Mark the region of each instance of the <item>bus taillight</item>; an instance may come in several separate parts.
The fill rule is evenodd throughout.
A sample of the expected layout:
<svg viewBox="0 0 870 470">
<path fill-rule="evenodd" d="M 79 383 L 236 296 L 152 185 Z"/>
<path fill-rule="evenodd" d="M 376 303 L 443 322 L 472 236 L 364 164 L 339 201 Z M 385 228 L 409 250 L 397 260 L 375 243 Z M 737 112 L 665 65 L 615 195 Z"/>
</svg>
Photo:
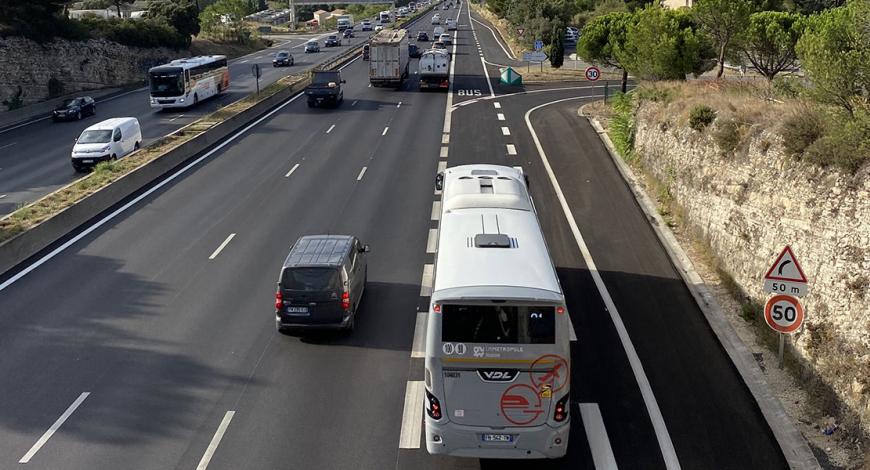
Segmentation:
<svg viewBox="0 0 870 470">
<path fill-rule="evenodd" d="M 557 422 L 563 422 L 568 417 L 568 413 L 567 406 L 568 406 L 569 394 L 567 394 L 563 397 L 556 403 L 554 415 L 554 420 Z"/>
<path fill-rule="evenodd" d="M 562 306 L 558 306 L 556 309 L 556 313 L 559 314 L 564 314 L 565 312 L 565 308 Z"/>
<path fill-rule="evenodd" d="M 434 305 L 433 303 L 433 312 L 438 313 L 442 312 L 441 311 L 441 307 L 439 304 L 435 303 Z"/>
<path fill-rule="evenodd" d="M 428 405 L 426 410 L 428 415 L 435 420 L 440 420 L 442 416 L 442 413 L 439 400 L 432 394 L 426 389 L 425 394 L 427 399 Z"/>
</svg>

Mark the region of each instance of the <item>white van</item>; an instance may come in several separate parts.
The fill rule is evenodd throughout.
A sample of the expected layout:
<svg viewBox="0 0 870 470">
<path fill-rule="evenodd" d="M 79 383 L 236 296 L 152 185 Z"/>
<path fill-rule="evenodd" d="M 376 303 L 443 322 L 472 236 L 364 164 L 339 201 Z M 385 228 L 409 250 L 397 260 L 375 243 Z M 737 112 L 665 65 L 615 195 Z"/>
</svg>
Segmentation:
<svg viewBox="0 0 870 470">
<path fill-rule="evenodd" d="M 71 154 L 71 162 L 75 171 L 82 171 L 104 161 L 116 160 L 140 148 L 142 138 L 140 125 L 137 119 L 132 117 L 108 119 L 85 129 L 76 141 Z"/>
<path fill-rule="evenodd" d="M 445 32 L 444 28 L 440 26 L 436 26 L 434 29 L 433 34 L 433 41 L 438 41 L 441 35 L 445 33 Z"/>
<path fill-rule="evenodd" d="M 450 31 L 458 29 L 457 28 L 457 22 L 456 20 L 451 18 L 446 20 L 447 29 Z"/>
</svg>

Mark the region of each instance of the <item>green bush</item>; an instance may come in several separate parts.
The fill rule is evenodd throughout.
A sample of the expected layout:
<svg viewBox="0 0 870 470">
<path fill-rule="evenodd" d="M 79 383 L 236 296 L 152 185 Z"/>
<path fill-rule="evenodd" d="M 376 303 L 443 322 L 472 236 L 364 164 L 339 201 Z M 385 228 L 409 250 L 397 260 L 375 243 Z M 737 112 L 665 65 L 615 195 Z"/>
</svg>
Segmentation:
<svg viewBox="0 0 870 470">
<path fill-rule="evenodd" d="M 828 133 L 818 138 L 805 149 L 803 159 L 809 162 L 822 166 L 834 166 L 850 173 L 855 173 L 866 161 L 870 160 L 870 117 L 865 114 L 856 114 L 855 118 L 845 118 L 834 121 Z"/>
<path fill-rule="evenodd" d="M 787 154 L 793 157 L 800 158 L 808 147 L 825 134 L 825 122 L 823 117 L 816 109 L 807 107 L 788 116 L 783 122 L 781 133 L 784 148 Z"/>
<path fill-rule="evenodd" d="M 690 111 L 689 120 L 689 124 L 692 129 L 701 132 L 708 126 L 713 123 L 716 118 L 716 111 L 705 105 L 697 105 Z"/>
<path fill-rule="evenodd" d="M 782 98 L 796 98 L 801 94 L 805 87 L 797 77 L 785 77 L 777 76 L 771 83 L 772 89 L 775 94 L 776 95 Z"/>
<path fill-rule="evenodd" d="M 646 101 L 661 102 L 667 104 L 671 103 L 674 99 L 676 94 L 674 90 L 675 89 L 657 86 L 652 82 L 647 82 L 636 88 L 634 93 L 637 99 L 641 101 Z"/>
<path fill-rule="evenodd" d="M 727 154 L 733 152 L 737 147 L 741 139 L 740 125 L 735 119 L 726 119 L 718 123 L 713 133 L 713 139 L 722 152 Z"/>
<path fill-rule="evenodd" d="M 633 97 L 629 94 L 617 93 L 613 98 L 611 104 L 614 114 L 609 123 L 609 134 L 617 150 L 624 159 L 630 160 L 632 156 L 635 134 Z"/>
</svg>

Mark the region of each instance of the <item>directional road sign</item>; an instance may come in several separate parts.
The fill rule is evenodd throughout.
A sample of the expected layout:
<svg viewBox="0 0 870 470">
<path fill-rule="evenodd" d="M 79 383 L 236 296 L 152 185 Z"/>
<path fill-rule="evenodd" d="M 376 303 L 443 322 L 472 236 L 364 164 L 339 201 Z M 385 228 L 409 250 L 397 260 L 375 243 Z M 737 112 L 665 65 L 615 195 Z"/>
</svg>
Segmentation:
<svg viewBox="0 0 870 470">
<path fill-rule="evenodd" d="M 774 295 L 767 303 L 764 310 L 764 314 L 766 322 L 772 329 L 781 333 L 792 333 L 802 326 L 804 315 L 803 309 L 798 299 L 787 295 Z"/>
<path fill-rule="evenodd" d="M 502 84 L 513 85 L 522 85 L 522 76 L 510 67 L 506 67 L 501 69 L 500 80 Z"/>
<path fill-rule="evenodd" d="M 600 71 L 597 67 L 593 66 L 592 66 L 585 68 L 585 76 L 587 80 L 592 81 L 597 81 L 600 77 Z"/>
<path fill-rule="evenodd" d="M 534 45 L 534 47 L 535 51 L 539 51 L 542 50 L 544 45 L 542 40 L 538 39 L 536 39 Z"/>
<path fill-rule="evenodd" d="M 769 269 L 764 278 L 764 292 L 778 294 L 786 294 L 801 297 L 807 294 L 808 287 L 807 285 L 808 281 L 790 246 L 786 246 Z"/>
<path fill-rule="evenodd" d="M 549 59 L 546 53 L 538 51 L 533 52 L 527 51 L 523 53 L 523 61 L 528 62 L 543 62 Z"/>
</svg>

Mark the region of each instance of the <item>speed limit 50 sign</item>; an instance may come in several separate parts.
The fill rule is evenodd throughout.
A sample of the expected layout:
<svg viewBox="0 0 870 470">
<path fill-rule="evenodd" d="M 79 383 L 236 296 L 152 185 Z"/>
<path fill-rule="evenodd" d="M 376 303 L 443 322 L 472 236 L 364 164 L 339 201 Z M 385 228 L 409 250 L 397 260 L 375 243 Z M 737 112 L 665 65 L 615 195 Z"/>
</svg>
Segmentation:
<svg viewBox="0 0 870 470">
<path fill-rule="evenodd" d="M 765 307 L 764 312 L 765 319 L 768 325 L 774 330 L 783 333 L 792 333 L 798 329 L 802 325 L 804 318 L 804 314 L 802 306 L 796 298 L 785 295 L 777 295 L 769 299 Z"/>
</svg>

